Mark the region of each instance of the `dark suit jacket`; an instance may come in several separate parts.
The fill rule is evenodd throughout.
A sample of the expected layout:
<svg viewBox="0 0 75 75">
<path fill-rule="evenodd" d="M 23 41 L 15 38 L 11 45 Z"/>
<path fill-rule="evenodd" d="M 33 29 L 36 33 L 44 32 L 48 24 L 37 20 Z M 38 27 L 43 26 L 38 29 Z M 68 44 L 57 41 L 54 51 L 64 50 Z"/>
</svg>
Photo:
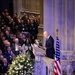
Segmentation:
<svg viewBox="0 0 75 75">
<path fill-rule="evenodd" d="M 2 74 L 3 63 L 0 59 L 0 75 Z"/>
<path fill-rule="evenodd" d="M 7 74 L 8 68 L 8 62 L 5 66 L 3 63 L 2 68 L 3 66 L 2 71 L 3 73 L 1 74 L 5 75 L 6 72 Z"/>
<path fill-rule="evenodd" d="M 46 49 L 46 53 L 47 57 L 54 59 L 55 50 L 54 49 L 54 40 L 51 35 L 46 41 L 46 45 L 45 43 Z"/>
<path fill-rule="evenodd" d="M 5 53 L 5 57 L 8 61 L 8 63 L 11 63 L 13 58 L 10 51 L 10 54 L 6 49 Z"/>
</svg>

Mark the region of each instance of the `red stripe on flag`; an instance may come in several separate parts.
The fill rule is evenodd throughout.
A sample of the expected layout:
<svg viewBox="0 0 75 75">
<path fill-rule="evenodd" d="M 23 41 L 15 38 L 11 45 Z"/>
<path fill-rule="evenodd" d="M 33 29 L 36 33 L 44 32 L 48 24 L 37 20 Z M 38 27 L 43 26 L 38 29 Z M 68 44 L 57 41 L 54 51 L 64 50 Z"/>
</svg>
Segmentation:
<svg viewBox="0 0 75 75">
<path fill-rule="evenodd" d="M 58 72 L 61 74 L 60 64 L 60 60 L 58 61 L 54 60 L 54 65 L 55 63 L 54 68 L 54 75 L 59 75 Z M 59 65 L 58 66 L 58 64 L 59 64 Z"/>
<path fill-rule="evenodd" d="M 58 71 L 61 73 L 61 70 L 59 65 L 57 64 L 60 64 L 60 60 L 57 62 L 56 60 L 55 62 L 57 66 Z"/>
</svg>

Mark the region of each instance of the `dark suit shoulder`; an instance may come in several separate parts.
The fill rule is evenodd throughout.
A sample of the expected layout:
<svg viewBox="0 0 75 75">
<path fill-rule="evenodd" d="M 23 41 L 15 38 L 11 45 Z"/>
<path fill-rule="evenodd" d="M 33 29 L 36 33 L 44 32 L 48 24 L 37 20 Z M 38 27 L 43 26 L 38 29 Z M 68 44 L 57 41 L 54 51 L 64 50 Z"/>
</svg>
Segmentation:
<svg viewBox="0 0 75 75">
<path fill-rule="evenodd" d="M 51 36 L 48 38 L 54 41 L 53 37 Z"/>
</svg>

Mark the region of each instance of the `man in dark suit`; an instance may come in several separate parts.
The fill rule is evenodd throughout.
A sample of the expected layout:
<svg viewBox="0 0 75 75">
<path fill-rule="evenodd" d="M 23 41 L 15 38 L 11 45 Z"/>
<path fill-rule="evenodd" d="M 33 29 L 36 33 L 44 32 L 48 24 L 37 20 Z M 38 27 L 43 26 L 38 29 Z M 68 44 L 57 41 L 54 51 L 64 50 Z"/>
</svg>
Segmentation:
<svg viewBox="0 0 75 75">
<path fill-rule="evenodd" d="M 3 73 L 1 74 L 6 75 L 9 67 L 8 62 L 6 58 L 3 58 L 3 63 L 2 68 L 3 66 L 2 71 Z"/>
<path fill-rule="evenodd" d="M 45 50 L 46 48 L 46 56 L 50 58 L 54 59 L 55 50 L 54 49 L 54 40 L 50 34 L 46 31 L 44 32 L 44 36 L 46 39 L 45 48 L 46 46 Z"/>
</svg>

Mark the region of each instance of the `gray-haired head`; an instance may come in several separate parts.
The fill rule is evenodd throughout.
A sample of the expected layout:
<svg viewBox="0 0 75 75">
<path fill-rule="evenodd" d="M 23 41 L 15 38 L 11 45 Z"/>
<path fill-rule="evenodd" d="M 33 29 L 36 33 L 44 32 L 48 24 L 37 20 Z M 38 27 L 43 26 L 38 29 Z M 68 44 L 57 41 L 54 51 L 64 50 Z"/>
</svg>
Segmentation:
<svg viewBox="0 0 75 75">
<path fill-rule="evenodd" d="M 44 37 L 48 38 L 50 35 L 47 31 L 44 31 L 43 36 L 44 34 Z"/>
</svg>

